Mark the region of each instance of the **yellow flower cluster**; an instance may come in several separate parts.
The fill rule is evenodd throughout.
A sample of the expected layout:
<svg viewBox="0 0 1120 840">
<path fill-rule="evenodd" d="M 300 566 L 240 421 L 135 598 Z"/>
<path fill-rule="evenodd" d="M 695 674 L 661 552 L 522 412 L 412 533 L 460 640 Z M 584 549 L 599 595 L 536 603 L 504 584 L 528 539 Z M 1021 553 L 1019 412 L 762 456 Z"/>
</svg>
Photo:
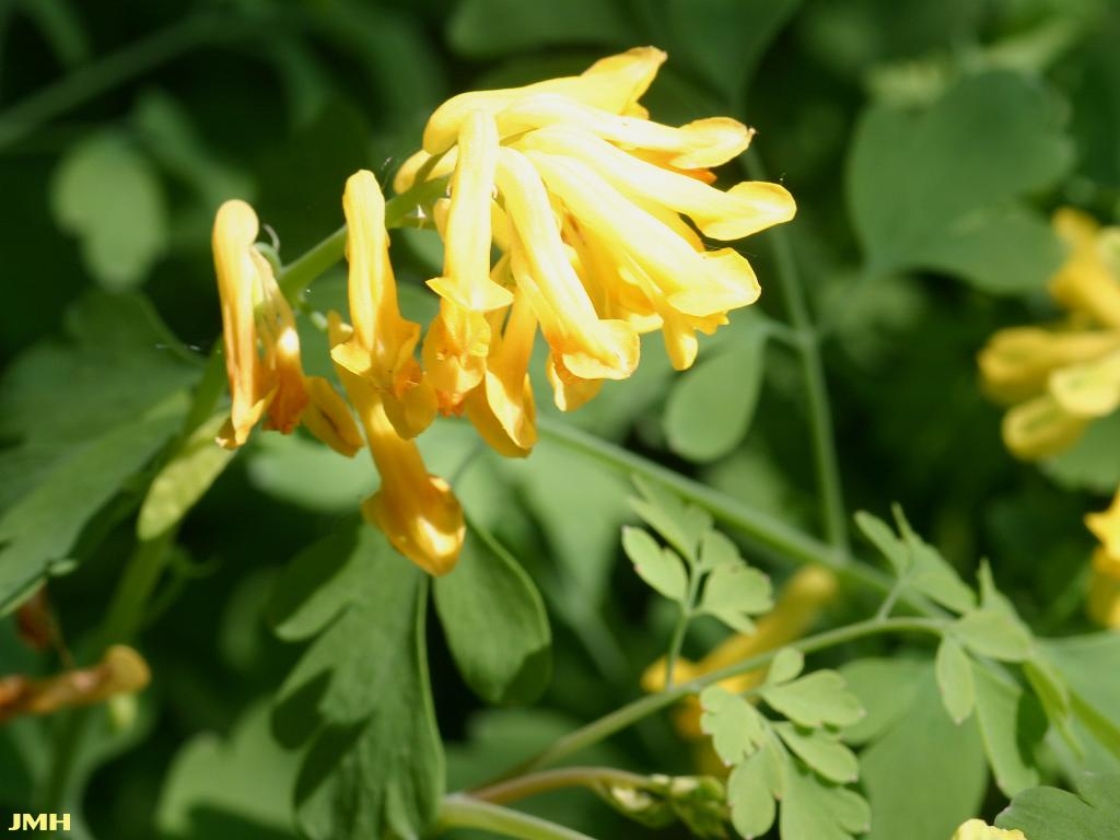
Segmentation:
<svg viewBox="0 0 1120 840">
<path fill-rule="evenodd" d="M 971 819 L 960 826 L 954 834 L 952 840 L 1027 840 L 1024 834 L 1016 829 L 1001 829 L 990 826 L 978 819 Z"/>
<path fill-rule="evenodd" d="M 985 388 L 993 398 L 1010 406 L 1003 423 L 1003 438 L 1011 453 L 1030 461 L 1055 455 L 1075 443 L 1092 420 L 1111 414 L 1120 406 L 1120 229 L 1102 228 L 1087 215 L 1072 209 L 1061 209 L 1054 215 L 1054 229 L 1069 248 L 1068 259 L 1050 281 L 1049 290 L 1054 300 L 1069 313 L 1064 321 L 1050 327 L 1017 327 L 998 331 L 979 354 L 979 365 Z"/>
<path fill-rule="evenodd" d="M 1017 327 L 998 331 L 979 355 L 979 366 L 986 390 L 994 398 L 1011 406 L 1003 422 L 1003 438 L 1011 453 L 1028 461 L 1056 455 L 1075 443 L 1092 421 L 1120 409 L 1120 228 L 1103 228 L 1083 212 L 1067 208 L 1055 212 L 1053 228 L 1070 249 L 1066 261 L 1050 281 L 1049 290 L 1055 301 L 1069 313 L 1065 320 L 1050 327 Z M 1087 612 L 1096 623 L 1115 628 L 1120 627 L 1120 491 L 1109 512 L 1089 516 L 1086 523 L 1103 544 L 1093 554 Z"/>
<path fill-rule="evenodd" d="M 347 181 L 343 204 L 348 230 L 350 325 L 334 312 L 328 319 L 333 362 L 381 477 L 381 489 L 362 506 L 365 517 L 383 530 L 396 548 L 429 572 L 442 575 L 454 566 L 463 538 L 463 513 L 446 482 L 427 473 L 413 439 L 439 414 L 465 414 L 488 444 L 506 456 L 525 456 L 538 439 L 529 365 L 538 328 L 549 348 L 546 372 L 559 408 L 570 411 L 594 397 L 604 381 L 626 379 L 638 366 L 641 334 L 660 330 L 674 367 L 685 370 L 697 358 L 697 333 L 712 334 L 730 310 L 755 302 L 760 285 L 747 260 L 732 248 L 707 249 L 703 237 L 724 241 L 740 238 L 793 218 L 796 204 L 783 186 L 746 181 L 721 192 L 710 169 L 745 151 L 753 132 L 735 120 L 718 116 L 674 127 L 652 122 L 639 102 L 666 56 L 654 48 L 640 48 L 599 61 L 579 76 L 553 79 L 523 87 L 461 94 L 440 105 L 426 125 L 422 149 L 402 166 L 393 183 L 399 193 L 434 181 L 445 193 L 430 209 L 446 253 L 442 273 L 427 284 L 440 298 L 439 312 L 425 330 L 400 316 L 385 224 L 385 201 L 373 174 L 361 170 Z M 236 200 L 221 207 L 215 224 L 214 243 L 233 405 L 229 422 L 218 440 L 228 447 L 241 446 L 256 422 L 289 433 L 298 423 L 347 456 L 362 446 L 362 437 L 343 399 L 322 379 L 303 375 L 291 309 L 281 295 L 268 263 L 254 247 L 259 225 L 250 207 Z"/>
<path fill-rule="evenodd" d="M 1090 618 L 1099 624 L 1114 629 L 1120 629 L 1120 491 L 1118 491 L 1108 511 L 1087 515 L 1086 524 L 1101 543 L 1092 556 L 1092 572 L 1089 591 L 1088 610 Z"/>
</svg>

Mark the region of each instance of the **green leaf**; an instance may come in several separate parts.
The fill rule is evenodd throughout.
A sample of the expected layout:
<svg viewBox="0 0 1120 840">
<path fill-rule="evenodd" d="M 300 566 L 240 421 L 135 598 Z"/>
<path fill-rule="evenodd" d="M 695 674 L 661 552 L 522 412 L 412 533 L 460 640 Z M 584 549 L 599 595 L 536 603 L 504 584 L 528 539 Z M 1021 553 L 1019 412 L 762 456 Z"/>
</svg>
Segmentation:
<svg viewBox="0 0 1120 840">
<path fill-rule="evenodd" d="M 1033 754 L 1045 732 L 1045 718 L 1033 703 L 1033 695 L 1025 695 L 1019 687 L 992 673 L 986 666 L 973 662 L 978 726 L 996 783 L 1007 796 L 1013 796 L 1020 791 L 1037 784 L 1039 779 Z"/>
<path fill-rule="evenodd" d="M 299 828 L 313 840 L 343 837 L 419 836 L 425 833 L 442 796 L 444 773 L 442 748 L 435 722 L 427 671 L 424 631 L 427 576 L 392 550 L 381 534 L 365 524 L 345 529 L 308 550 L 298 562 L 305 567 L 316 554 L 327 557 L 350 548 L 334 572 L 300 602 L 287 585 L 278 589 L 283 607 L 272 611 L 285 617 L 281 626 L 291 634 L 294 624 L 302 634 L 328 622 L 306 650 L 280 690 L 273 720 L 274 731 L 286 746 L 311 742 L 302 762 L 295 797 Z M 296 577 L 307 581 L 307 571 Z"/>
<path fill-rule="evenodd" d="M 847 737 L 858 735 L 855 741 L 870 741 L 861 754 L 861 784 L 869 799 L 874 817 L 868 840 L 946 840 L 963 821 L 979 812 L 988 783 L 988 769 L 978 728 L 972 725 L 958 726 L 950 720 L 938 695 L 933 662 L 902 659 L 860 660 L 845 667 L 843 672 L 869 712 L 866 719 L 843 733 Z"/>
<path fill-rule="evenodd" d="M 721 566 L 730 566 L 742 564 L 744 561 L 736 544 L 722 532 L 712 530 L 703 535 L 700 548 L 698 570 L 703 571 L 711 571 Z"/>
<path fill-rule="evenodd" d="M 854 516 L 857 526 L 864 535 L 879 551 L 888 561 L 897 576 L 902 576 L 909 568 L 911 561 L 910 552 L 905 542 L 898 537 L 884 521 L 864 511 L 858 511 Z"/>
<path fill-rule="evenodd" d="M 0 614 L 4 611 L 46 575 L 72 570 L 72 564 L 66 564 L 83 528 L 90 519 L 119 492 L 126 481 L 143 467 L 181 426 L 187 409 L 186 398 L 172 398 L 167 403 L 72 450 L 69 455 L 56 461 L 35 488 L 0 516 Z"/>
<path fill-rule="evenodd" d="M 298 768 L 298 756 L 282 749 L 272 737 L 269 728 L 269 705 L 261 702 L 250 707 L 239 720 L 227 741 L 208 733 L 196 735 L 177 752 L 165 780 L 156 812 L 156 820 L 162 836 L 183 840 L 275 840 L 292 836 L 290 796 Z"/>
<path fill-rule="evenodd" d="M 711 736 L 713 748 L 727 766 L 736 764 L 759 748 L 764 738 L 767 724 L 761 714 L 743 697 L 732 693 L 717 684 L 704 689 L 699 698 L 703 711 L 700 724 L 702 731 Z"/>
<path fill-rule="evenodd" d="M 567 572 L 563 577 L 564 582 L 574 584 L 571 599 L 596 609 L 608 591 L 610 575 L 616 564 L 619 526 L 629 517 L 626 480 L 594 458 L 574 453 L 543 439 L 534 450 L 532 457 L 506 466 L 528 507 L 540 524 L 550 547 Z M 579 522 L 581 527 L 572 527 L 572 522 Z"/>
<path fill-rule="evenodd" d="M 663 596 L 679 603 L 684 603 L 688 597 L 688 579 L 682 559 L 672 549 L 664 548 L 645 530 L 637 527 L 628 526 L 623 528 L 622 541 L 623 548 L 633 564 L 638 575 L 649 585 Z"/>
<path fill-rule="evenodd" d="M 1120 766 L 1120 696 L 1120 671 L 1113 666 L 1120 653 L 1120 634 L 1104 632 L 1094 634 L 1055 640 L 1043 640 L 1039 642 L 1040 653 L 1057 672 L 1068 687 L 1071 712 L 1093 742 L 1086 744 L 1089 769 L 1114 769 Z"/>
<path fill-rule="evenodd" d="M 228 417 L 223 413 L 211 418 L 196 429 L 173 459 L 164 465 L 152 483 L 141 507 L 137 523 L 137 537 L 142 540 L 151 540 L 163 534 L 182 520 L 203 496 L 229 463 L 235 453 L 218 445 L 214 439 Z"/>
<path fill-rule="evenodd" d="M 735 766 L 727 781 L 727 800 L 730 808 L 732 825 L 740 836 L 748 840 L 766 833 L 773 824 L 776 816 L 775 797 L 781 793 L 782 758 L 777 748 L 768 741 L 764 746 Z"/>
<path fill-rule="evenodd" d="M 104 131 L 80 142 L 69 149 L 54 177 L 51 194 L 53 212 L 60 227 L 81 239 L 83 260 L 87 269 L 108 290 L 121 290 L 135 287 L 143 281 L 154 263 L 164 252 L 167 242 L 167 213 L 161 185 L 149 161 L 116 132 Z"/>
<path fill-rule="evenodd" d="M 549 3 L 524 3 L 517 0 L 465 0 L 457 8 L 449 23 L 448 37 L 454 49 L 461 54 L 473 57 L 492 57 L 517 52 L 538 50 L 550 46 L 600 44 L 612 47 L 631 43 L 633 39 L 629 26 L 616 5 L 608 0 L 573 0 L 562 5 Z"/>
<path fill-rule="evenodd" d="M 314 512 L 342 515 L 353 512 L 360 500 L 372 494 L 379 483 L 367 457 L 347 458 L 316 441 L 299 434 L 288 435 L 260 435 L 247 453 L 247 475 L 253 487 L 275 498 Z"/>
<path fill-rule="evenodd" d="M 844 678 L 836 671 L 822 670 L 813 672 L 792 682 L 780 685 L 765 685 L 758 691 L 769 706 L 796 723 L 809 727 L 827 725 L 843 727 L 854 723 L 864 716 L 865 712 L 857 696 L 848 690 Z"/>
<path fill-rule="evenodd" d="M 643 498 L 630 500 L 631 508 L 668 542 L 691 564 L 697 561 L 698 549 L 705 534 L 712 528 L 712 516 L 697 506 L 683 503 L 679 498 L 659 484 L 636 474 L 632 480 Z"/>
<path fill-rule="evenodd" d="M 1072 706 L 1069 687 L 1058 671 L 1044 656 L 1041 652 L 1036 651 L 1032 658 L 1023 663 L 1023 673 L 1027 678 L 1035 695 L 1041 703 L 1048 719 L 1077 757 L 1083 758 L 1084 752 L 1076 733 L 1072 725 Z"/>
<path fill-rule="evenodd" d="M 700 74 L 728 105 L 740 105 L 756 67 L 771 43 L 800 5 L 799 0 L 669 0 L 664 21 L 664 34 L 672 43 L 671 55 L 675 61 L 679 56 Z"/>
<path fill-rule="evenodd" d="M 1024 266 L 1028 274 L 1015 278 L 1014 289 L 1041 289 L 1051 270 L 1052 246 L 1030 241 L 1038 229 L 1021 210 L 1009 209 L 1009 201 L 1052 184 L 1067 169 L 1072 153 L 1062 129 L 1062 113 L 1049 92 L 1038 83 L 1007 71 L 964 76 L 924 113 L 910 113 L 879 105 L 865 113 L 859 124 L 849 160 L 848 194 L 853 220 L 874 274 L 885 274 L 911 268 L 944 268 L 960 272 L 971 282 L 993 287 L 993 279 L 1024 268 L 1022 250 L 1043 257 L 1042 263 Z M 997 244 L 1004 259 L 995 264 Z"/>
<path fill-rule="evenodd" d="M 434 589 L 435 605 L 452 654 L 464 680 L 480 697 L 492 704 L 529 703 L 543 692 L 551 675 L 551 632 L 541 597 L 531 579 L 516 561 L 491 535 L 468 521 L 468 533 L 459 562 L 451 573 L 435 580 Z"/>
<path fill-rule="evenodd" d="M 951 625 L 951 632 L 966 646 L 979 655 L 1005 661 L 1021 662 L 1029 658 L 1033 650 L 1033 637 L 1023 625 L 1002 610 L 983 608 L 967 613 Z"/>
<path fill-rule="evenodd" d="M 216 209 L 223 201 L 234 198 L 251 201 L 254 193 L 252 182 L 239 171 L 227 165 L 207 148 L 188 112 L 173 96 L 157 90 L 149 90 L 141 96 L 132 115 L 132 120 L 151 154 L 165 168 L 198 192 L 208 212 Z"/>
<path fill-rule="evenodd" d="M 954 723 L 960 724 L 970 716 L 974 707 L 975 697 L 971 661 L 960 645 L 951 636 L 944 636 L 941 641 L 936 654 L 935 669 L 938 687 L 945 708 Z"/>
<path fill-rule="evenodd" d="M 848 784 L 857 781 L 859 774 L 859 763 L 854 753 L 838 740 L 838 736 L 832 735 L 821 729 L 803 730 L 787 722 L 773 723 L 774 729 L 793 753 L 812 769 L 828 780 L 840 784 Z"/>
<path fill-rule="evenodd" d="M 738 446 L 748 431 L 762 385 L 768 330 L 759 324 L 756 329 L 746 332 L 724 349 L 705 359 L 677 380 L 669 394 L 664 417 L 664 425 L 670 449 L 689 460 L 705 463 L 724 457 Z"/>
<path fill-rule="evenodd" d="M 1046 475 L 1067 490 L 1086 490 L 1101 494 L 1111 494 L 1120 483 L 1120 459 L 1115 454 L 1120 451 L 1120 412 L 1113 412 L 1105 417 L 1093 421 L 1075 444 L 1061 454 L 1040 462 L 1040 467 Z"/>
<path fill-rule="evenodd" d="M 699 607 L 700 612 L 714 616 L 732 628 L 742 633 L 754 633 L 754 623 L 747 617 L 767 612 L 773 608 L 772 587 L 769 577 L 760 571 L 744 564 L 719 566 L 707 577 Z"/>
<path fill-rule="evenodd" d="M 795 679 L 802 671 L 804 667 L 804 656 L 798 649 L 786 647 L 779 651 L 772 661 L 766 677 L 766 683 L 772 685 L 779 685 Z"/>
<path fill-rule="evenodd" d="M 1064 260 L 1065 251 L 1047 221 L 1036 212 L 1013 206 L 980 210 L 962 217 L 946 229 L 944 236 L 917 249 L 910 258 L 913 265 L 966 278 L 977 287 L 993 294 L 1022 295 L 1038 293 Z"/>
<path fill-rule="evenodd" d="M 864 797 L 851 790 L 821 782 L 813 773 L 796 761 L 786 762 L 785 787 L 780 819 L 780 835 L 787 840 L 798 838 L 812 838 L 816 840 L 851 840 L 856 835 L 867 831 L 871 824 L 871 812 Z"/>
<path fill-rule="evenodd" d="M 1120 820 L 1120 775 L 1102 775 L 1086 773 L 1077 779 L 1077 794 L 1050 787 L 1034 787 L 1018 793 L 1007 808 L 996 817 L 996 825 L 1005 829 L 1018 829 L 1031 840 L 1114 840 Z"/>
<path fill-rule="evenodd" d="M 957 573 L 937 550 L 924 541 L 911 527 L 900 507 L 895 506 L 894 513 L 901 533 L 909 549 L 911 561 L 906 580 L 908 586 L 921 592 L 940 604 L 958 612 L 965 612 L 975 607 L 975 593 L 962 581 Z"/>
</svg>

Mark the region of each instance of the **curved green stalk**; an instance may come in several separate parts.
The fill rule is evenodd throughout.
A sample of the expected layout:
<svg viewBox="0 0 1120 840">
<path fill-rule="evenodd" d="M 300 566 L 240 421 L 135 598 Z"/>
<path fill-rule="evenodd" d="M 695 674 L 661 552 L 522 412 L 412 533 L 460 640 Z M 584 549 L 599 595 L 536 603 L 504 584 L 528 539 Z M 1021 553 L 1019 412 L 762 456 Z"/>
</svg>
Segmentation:
<svg viewBox="0 0 1120 840">
<path fill-rule="evenodd" d="M 618 769 L 598 767 L 566 767 L 528 774 L 469 792 L 470 798 L 501 805 L 557 790 L 574 787 L 597 788 L 601 786 L 613 786 L 641 788 L 650 784 L 646 776 Z"/>
<path fill-rule="evenodd" d="M 844 503 L 831 412 L 817 332 L 813 324 L 787 230 L 780 226 L 768 232 L 774 251 L 778 277 L 782 287 L 792 328 L 797 338 L 796 345 L 800 352 L 813 446 L 814 459 L 822 505 L 821 517 L 826 538 L 846 561 L 850 556 L 846 511 Z M 751 152 L 743 157 L 745 169 L 751 179 L 767 181 L 765 170 L 757 153 Z"/>
<path fill-rule="evenodd" d="M 211 40 L 231 37 L 230 21 L 207 15 L 198 15 L 169 27 L 139 42 L 78 69 L 49 87 L 20 101 L 0 114 L 0 150 L 14 144 L 62 113 L 124 82 L 142 75 Z"/>
<path fill-rule="evenodd" d="M 438 835 L 455 828 L 478 828 L 521 840 L 594 840 L 587 835 L 517 811 L 459 794 L 453 794 L 444 798 L 433 833 Z"/>
<path fill-rule="evenodd" d="M 767 665 L 784 648 L 779 648 L 756 655 L 738 663 L 660 692 L 640 698 L 561 738 L 540 753 L 503 776 L 503 780 L 525 775 L 558 762 L 611 736 L 644 718 L 676 703 L 688 695 L 696 694 L 709 686 Z M 807 654 L 863 638 L 890 633 L 926 633 L 940 636 L 945 625 L 942 620 L 923 618 L 872 619 L 814 635 L 786 646 Z"/>
</svg>

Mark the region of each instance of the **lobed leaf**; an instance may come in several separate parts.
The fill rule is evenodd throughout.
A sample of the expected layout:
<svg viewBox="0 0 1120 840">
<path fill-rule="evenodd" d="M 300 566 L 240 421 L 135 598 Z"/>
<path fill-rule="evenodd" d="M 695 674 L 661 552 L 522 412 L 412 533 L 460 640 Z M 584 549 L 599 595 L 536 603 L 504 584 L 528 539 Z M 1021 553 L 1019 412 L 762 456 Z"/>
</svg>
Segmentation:
<svg viewBox="0 0 1120 840">
<path fill-rule="evenodd" d="M 819 727 L 824 725 L 845 726 L 855 723 L 863 717 L 865 712 L 857 696 L 848 690 L 845 680 L 837 671 L 822 670 L 813 672 L 792 682 L 779 685 L 765 685 L 758 691 L 766 703 L 792 721 L 807 727 Z"/>
<path fill-rule="evenodd" d="M 648 585 L 667 598 L 679 603 L 684 603 L 688 597 L 688 577 L 682 560 L 675 552 L 658 544 L 648 532 L 641 528 L 629 526 L 623 528 L 622 539 L 623 548 L 633 564 L 636 572 Z"/>
<path fill-rule="evenodd" d="M 700 723 L 702 731 L 712 737 L 713 748 L 727 766 L 734 765 L 757 750 L 764 740 L 767 723 L 761 714 L 743 697 L 732 693 L 717 684 L 705 689 L 699 697 L 703 711 Z"/>
<path fill-rule="evenodd" d="M 960 645 L 951 636 L 945 635 L 939 644 L 935 661 L 935 671 L 938 686 L 944 706 L 953 722 L 959 724 L 966 720 L 972 713 L 975 702 L 975 692 L 973 680 L 971 660 Z"/>
</svg>

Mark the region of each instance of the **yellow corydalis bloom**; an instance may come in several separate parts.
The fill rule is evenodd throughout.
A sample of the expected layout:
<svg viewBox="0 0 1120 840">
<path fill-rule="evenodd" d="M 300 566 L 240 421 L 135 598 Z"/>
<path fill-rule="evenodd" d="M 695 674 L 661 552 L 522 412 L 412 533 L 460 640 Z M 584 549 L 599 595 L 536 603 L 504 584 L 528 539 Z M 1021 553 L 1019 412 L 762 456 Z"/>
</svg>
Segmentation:
<svg viewBox="0 0 1120 840">
<path fill-rule="evenodd" d="M 336 360 L 335 367 L 348 397 L 357 410 L 372 458 L 380 477 L 380 488 L 361 505 L 364 518 L 383 532 L 395 549 L 430 574 L 440 576 L 452 570 L 457 561 L 465 535 L 465 522 L 462 508 L 446 481 L 428 473 L 415 441 L 402 437 L 386 412 L 386 396 L 369 378 L 355 373 Z M 329 314 L 329 330 L 332 347 L 337 348 L 353 340 L 355 332 L 333 312 Z"/>
<path fill-rule="evenodd" d="M 231 396 L 231 415 L 217 439 L 225 448 L 238 448 L 246 442 L 251 430 L 264 417 L 266 428 L 289 433 L 301 422 L 329 446 L 350 457 L 361 447 L 361 439 L 348 408 L 331 386 L 320 377 L 304 377 L 300 356 L 300 345 L 292 310 L 279 289 L 270 264 L 254 246 L 260 228 L 256 214 L 247 203 L 233 199 L 220 206 L 215 221 L 212 240 L 222 313 L 225 356 Z"/>
<path fill-rule="evenodd" d="M 1076 442 L 1090 422 L 1120 409 L 1120 229 L 1103 229 L 1084 213 L 1067 208 L 1055 213 L 1053 227 L 1069 249 L 1068 258 L 1049 283 L 1050 294 L 1069 314 L 1065 321 L 1050 327 L 1017 327 L 998 331 L 979 354 L 978 361 L 986 392 L 993 398 L 1010 406 L 1003 423 L 1003 438 L 1011 453 L 1028 461 L 1056 455 Z"/>
<path fill-rule="evenodd" d="M 1020 830 L 1014 829 L 1010 830 L 995 828 L 978 819 L 970 819 L 959 827 L 950 840 L 1029 840 Z"/>
<path fill-rule="evenodd" d="M 1100 625 L 1114 629 L 1120 629 L 1120 490 L 1107 511 L 1086 516 L 1086 525 L 1101 543 L 1093 553 L 1087 610 L 1091 619 Z"/>
<path fill-rule="evenodd" d="M 482 402 L 514 396 L 519 389 L 486 384 L 495 324 L 522 322 L 509 314 L 510 301 L 524 299 L 549 347 L 548 375 L 558 406 L 567 411 L 591 399 L 605 380 L 627 379 L 638 366 L 641 333 L 661 330 L 673 365 L 684 370 L 697 358 L 697 332 L 709 334 L 727 321 L 727 311 L 754 303 L 760 287 L 748 261 L 730 247 L 709 251 L 700 235 L 727 242 L 794 218 L 794 200 L 781 185 L 747 182 L 719 191 L 709 168 L 726 162 L 746 149 L 754 132 L 732 118 L 714 117 L 676 127 L 653 122 L 639 102 L 667 56 L 650 46 L 603 59 L 581 74 L 514 88 L 461 94 L 440 106 L 427 123 L 422 149 L 402 166 L 393 184 L 401 192 L 425 180 L 449 179 L 449 215 L 441 230 L 446 252 L 443 276 L 428 283 L 442 297 L 441 312 L 425 340 L 424 361 L 446 411 L 469 405 L 472 417 L 513 416 L 510 402 L 483 410 Z M 491 244 L 499 249 L 498 265 L 508 260 L 500 275 L 491 260 Z"/>
<path fill-rule="evenodd" d="M 839 588 L 835 575 L 824 567 L 805 567 L 797 572 L 784 586 L 772 611 L 757 621 L 754 633 L 731 636 L 699 662 L 677 659 L 674 678 L 677 683 L 697 678 L 769 651 L 776 650 L 801 638 L 816 622 L 825 606 L 835 598 Z M 682 703 L 675 718 L 678 731 L 688 739 L 703 738 L 700 722 L 702 712 L 698 697 L 693 694 Z M 733 693 L 742 693 L 761 684 L 767 678 L 768 666 L 723 680 L 720 685 Z M 660 659 L 646 669 L 642 677 L 642 688 L 651 693 L 664 690 L 666 677 L 666 662 Z"/>
<path fill-rule="evenodd" d="M 344 212 L 348 226 L 347 257 L 349 264 L 348 293 L 353 333 L 349 339 L 332 347 L 332 358 L 338 366 L 367 381 L 379 393 L 384 411 L 399 434 L 406 438 L 414 437 L 431 423 L 436 409 L 435 397 L 413 353 L 420 336 L 420 325 L 402 318 L 399 308 L 396 283 L 389 257 L 389 240 L 385 225 L 385 200 L 373 174 L 365 169 L 348 178 L 343 199 Z"/>
</svg>

